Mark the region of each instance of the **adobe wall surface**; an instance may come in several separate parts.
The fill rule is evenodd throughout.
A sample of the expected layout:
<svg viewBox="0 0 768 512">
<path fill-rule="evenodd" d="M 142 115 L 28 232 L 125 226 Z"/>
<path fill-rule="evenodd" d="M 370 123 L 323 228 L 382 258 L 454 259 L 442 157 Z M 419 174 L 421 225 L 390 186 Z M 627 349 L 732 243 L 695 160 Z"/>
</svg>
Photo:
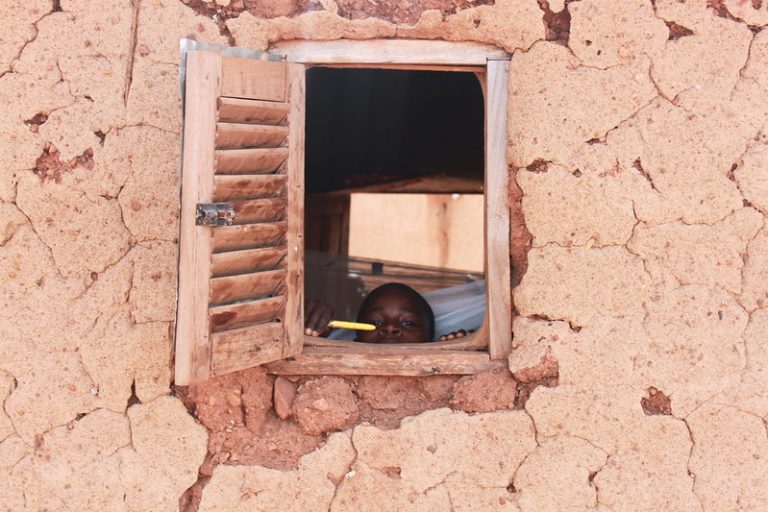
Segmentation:
<svg viewBox="0 0 768 512">
<path fill-rule="evenodd" d="M 527 0 L 333 1 L 28 0 L 2 2 L 6 20 L 0 43 L 0 141 L 0 510 L 391 510 L 446 511 L 639 510 L 713 511 L 768 510 L 768 54 L 768 3 L 760 0 Z M 183 37 L 260 49 L 283 39 L 429 38 L 490 43 L 511 51 L 508 160 L 526 225 L 516 219 L 510 243 L 515 255 L 530 244 L 527 262 L 516 257 L 515 344 L 507 372 L 464 379 L 441 377 L 403 383 L 393 379 L 307 379 L 283 383 L 273 411 L 273 378 L 256 369 L 213 383 L 204 400 L 191 403 L 171 390 L 171 343 L 177 254 L 179 149 L 178 39 Z M 247 431 L 255 445 L 232 456 L 230 434 Z"/>
</svg>

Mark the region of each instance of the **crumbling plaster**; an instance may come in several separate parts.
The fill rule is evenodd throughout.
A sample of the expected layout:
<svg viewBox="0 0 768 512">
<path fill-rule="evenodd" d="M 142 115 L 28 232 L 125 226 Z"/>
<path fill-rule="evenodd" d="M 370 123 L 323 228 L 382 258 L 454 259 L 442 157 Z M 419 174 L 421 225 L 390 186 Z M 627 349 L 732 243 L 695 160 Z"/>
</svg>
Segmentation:
<svg viewBox="0 0 768 512">
<path fill-rule="evenodd" d="M 768 231 L 768 2 L 733 0 L 555 0 L 437 3 L 409 25 L 394 1 L 381 2 L 381 9 L 330 0 L 276 3 L 274 12 L 260 11 L 259 2 L 236 0 L 109 0 L 105 2 L 39 1 L 3 3 L 7 23 L 0 40 L 0 98 L 4 106 L 0 169 L 0 510 L 177 510 L 183 492 L 196 483 L 200 510 L 379 510 L 384 502 L 388 510 L 760 510 L 768 508 Z M 513 372 L 556 360 L 560 385 L 534 389 L 522 410 L 512 410 L 513 398 L 505 394 L 491 409 L 510 409 L 470 414 L 441 407 L 402 420 L 398 428 L 310 423 L 324 432 L 342 427 L 300 459 L 295 469 L 219 464 L 200 481 L 210 435 L 172 393 L 170 363 L 175 284 L 179 151 L 178 39 L 183 37 L 260 49 L 283 39 L 368 39 L 396 37 L 475 41 L 497 45 L 511 52 L 508 162 L 518 185 L 531 245 L 527 270 L 515 292 L 514 350 L 508 361 Z M 451 388 L 453 381 L 438 384 L 443 393 L 456 390 L 453 407 L 473 409 L 458 391 L 514 381 L 501 375 Z M 669 399 L 669 408 L 649 417 L 640 404 L 652 387 Z M 365 398 L 366 382 L 357 380 L 346 395 L 386 403 L 388 390 Z M 256 396 L 260 414 L 270 415 L 271 397 Z M 449 404 L 438 400 L 418 405 L 412 413 Z"/>
</svg>

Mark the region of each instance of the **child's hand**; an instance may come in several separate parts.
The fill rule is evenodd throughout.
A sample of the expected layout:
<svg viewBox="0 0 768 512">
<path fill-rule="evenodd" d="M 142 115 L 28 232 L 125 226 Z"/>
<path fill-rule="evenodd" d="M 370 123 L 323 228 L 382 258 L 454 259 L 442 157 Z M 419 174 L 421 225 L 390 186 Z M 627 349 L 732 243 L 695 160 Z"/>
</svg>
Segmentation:
<svg viewBox="0 0 768 512">
<path fill-rule="evenodd" d="M 331 320 L 334 312 L 331 306 L 319 300 L 312 300 L 305 303 L 305 313 L 306 317 L 305 324 L 305 335 L 314 336 L 323 336 L 328 334 L 331 330 L 327 326 Z"/>
<path fill-rule="evenodd" d="M 474 332 L 474 330 L 467 330 L 462 329 L 440 336 L 439 341 L 445 341 L 463 337 Z"/>
</svg>

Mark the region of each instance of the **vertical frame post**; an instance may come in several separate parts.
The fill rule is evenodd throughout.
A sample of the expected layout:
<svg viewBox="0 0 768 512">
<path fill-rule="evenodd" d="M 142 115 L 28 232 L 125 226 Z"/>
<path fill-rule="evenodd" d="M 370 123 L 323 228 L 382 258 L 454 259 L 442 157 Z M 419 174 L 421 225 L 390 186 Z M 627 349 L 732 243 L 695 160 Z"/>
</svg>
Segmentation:
<svg viewBox="0 0 768 512">
<path fill-rule="evenodd" d="M 512 327 L 511 317 L 512 313 L 509 244 L 509 174 L 506 159 L 507 137 L 507 107 L 509 60 L 488 60 L 487 67 L 486 133 L 486 170 L 485 175 L 486 221 L 486 289 L 488 296 L 486 317 L 489 328 L 489 342 L 488 347 L 491 360 L 507 357 L 511 347 Z"/>
<path fill-rule="evenodd" d="M 182 162 L 179 277 L 176 336 L 175 341 L 175 381 L 177 385 L 189 385 L 206 379 L 210 376 L 211 346 L 209 342 L 208 305 L 210 273 L 210 259 L 211 227 L 195 225 L 196 203 L 212 201 L 214 185 L 214 159 L 218 93 L 220 81 L 221 57 L 214 52 L 194 51 L 188 53 L 186 65 L 184 143 Z"/>
<path fill-rule="evenodd" d="M 288 100 L 290 107 L 288 118 L 289 133 L 288 138 L 289 153 L 287 166 L 288 180 L 288 194 L 287 269 L 287 298 L 284 322 L 287 340 L 284 357 L 296 356 L 301 353 L 304 337 L 304 203 L 305 196 L 304 183 L 306 78 L 306 67 L 302 64 L 289 63 L 288 68 Z"/>
</svg>

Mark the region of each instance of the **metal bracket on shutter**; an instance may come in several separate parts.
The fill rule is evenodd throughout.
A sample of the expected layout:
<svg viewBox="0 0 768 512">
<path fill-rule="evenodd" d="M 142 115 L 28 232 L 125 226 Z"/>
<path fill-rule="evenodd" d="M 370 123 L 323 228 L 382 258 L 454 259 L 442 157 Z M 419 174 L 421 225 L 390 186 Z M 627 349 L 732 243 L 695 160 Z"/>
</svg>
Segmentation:
<svg viewBox="0 0 768 512">
<path fill-rule="evenodd" d="M 235 219 L 236 213 L 232 205 L 228 203 L 198 203 L 196 206 L 196 225 L 217 226 L 228 226 L 233 224 Z"/>
</svg>

